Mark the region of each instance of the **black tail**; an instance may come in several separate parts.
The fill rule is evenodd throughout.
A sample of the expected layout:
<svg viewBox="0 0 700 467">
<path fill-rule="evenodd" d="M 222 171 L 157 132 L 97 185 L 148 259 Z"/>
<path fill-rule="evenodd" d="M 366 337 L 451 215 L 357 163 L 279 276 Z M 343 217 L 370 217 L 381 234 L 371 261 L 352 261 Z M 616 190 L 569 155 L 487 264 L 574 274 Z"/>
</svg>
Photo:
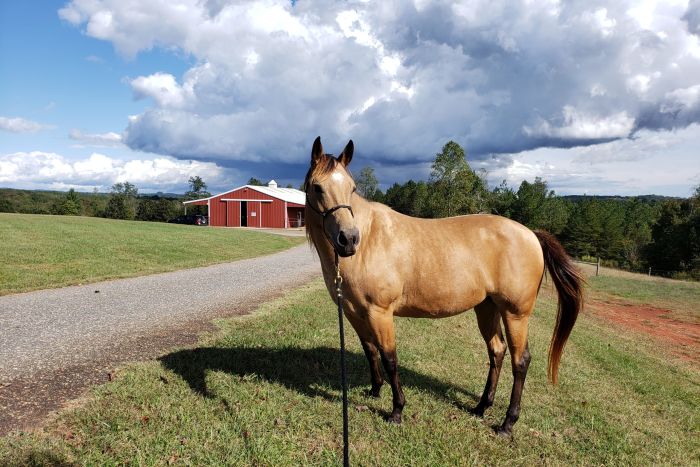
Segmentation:
<svg viewBox="0 0 700 467">
<path fill-rule="evenodd" d="M 577 319 L 579 313 L 583 306 L 583 289 L 584 279 L 559 242 L 552 234 L 542 231 L 534 231 L 542 247 L 545 265 L 558 293 L 558 306 L 556 322 L 549 350 L 548 377 L 554 385 L 558 380 L 558 370 L 564 347 Z"/>
</svg>

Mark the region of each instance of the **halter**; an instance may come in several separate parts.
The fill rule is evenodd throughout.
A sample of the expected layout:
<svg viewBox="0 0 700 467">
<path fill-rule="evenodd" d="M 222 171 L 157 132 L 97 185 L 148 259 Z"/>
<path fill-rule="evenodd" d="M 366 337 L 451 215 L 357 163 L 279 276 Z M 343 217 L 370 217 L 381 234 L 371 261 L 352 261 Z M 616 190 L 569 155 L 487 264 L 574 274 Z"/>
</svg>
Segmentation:
<svg viewBox="0 0 700 467">
<path fill-rule="evenodd" d="M 316 208 L 311 204 L 307 192 L 306 197 L 306 205 L 310 207 L 313 211 L 320 215 L 322 219 L 322 230 L 324 235 L 333 247 L 333 241 L 328 235 L 325 228 L 325 221 L 328 215 L 340 209 L 347 208 L 350 212 L 352 217 L 354 218 L 354 213 L 350 205 L 337 205 L 328 209 L 321 211 Z"/>
<path fill-rule="evenodd" d="M 306 205 L 310 207 L 314 211 L 321 216 L 324 223 L 327 216 L 332 213 L 340 209 L 345 208 L 349 210 L 354 219 L 354 213 L 350 205 L 337 205 L 324 211 L 321 211 L 314 207 L 309 201 L 308 193 L 306 195 Z"/>
</svg>

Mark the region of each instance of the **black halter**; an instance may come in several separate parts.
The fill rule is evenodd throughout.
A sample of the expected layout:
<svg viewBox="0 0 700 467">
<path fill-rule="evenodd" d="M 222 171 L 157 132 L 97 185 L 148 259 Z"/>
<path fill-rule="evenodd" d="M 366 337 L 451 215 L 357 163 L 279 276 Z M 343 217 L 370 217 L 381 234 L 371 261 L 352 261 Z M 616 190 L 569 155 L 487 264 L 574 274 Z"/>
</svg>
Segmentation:
<svg viewBox="0 0 700 467">
<path fill-rule="evenodd" d="M 338 205 L 325 210 L 326 211 L 321 211 L 316 208 L 311 204 L 307 193 L 306 195 L 306 205 L 310 207 L 313 211 L 320 215 L 322 219 L 322 230 L 324 235 L 332 246 L 335 245 L 333 241 L 329 236 L 325 229 L 325 221 L 328 215 L 340 209 L 347 208 L 350 212 L 352 217 L 354 218 L 354 213 L 350 205 Z"/>
<path fill-rule="evenodd" d="M 306 198 L 306 204 L 314 211 L 321 216 L 324 223 L 327 216 L 332 213 L 340 209 L 345 208 L 349 210 L 354 219 L 354 213 L 350 205 L 338 205 L 331 208 L 324 210 L 326 211 L 321 211 L 316 208 L 309 202 L 309 198 L 307 193 Z"/>
</svg>

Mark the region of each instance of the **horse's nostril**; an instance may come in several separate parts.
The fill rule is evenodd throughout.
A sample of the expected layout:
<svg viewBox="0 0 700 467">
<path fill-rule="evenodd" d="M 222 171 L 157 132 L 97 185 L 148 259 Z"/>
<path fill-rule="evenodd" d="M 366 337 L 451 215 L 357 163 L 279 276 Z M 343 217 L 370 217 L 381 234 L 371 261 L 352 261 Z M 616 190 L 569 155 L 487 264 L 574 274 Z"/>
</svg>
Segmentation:
<svg viewBox="0 0 700 467">
<path fill-rule="evenodd" d="M 338 244 L 342 246 L 346 246 L 348 244 L 348 240 L 344 233 L 344 232 L 341 231 L 338 236 Z"/>
<path fill-rule="evenodd" d="M 359 242 L 359 235 L 355 234 L 353 235 L 352 235 L 351 239 L 353 246 L 357 246 L 357 245 Z"/>
</svg>

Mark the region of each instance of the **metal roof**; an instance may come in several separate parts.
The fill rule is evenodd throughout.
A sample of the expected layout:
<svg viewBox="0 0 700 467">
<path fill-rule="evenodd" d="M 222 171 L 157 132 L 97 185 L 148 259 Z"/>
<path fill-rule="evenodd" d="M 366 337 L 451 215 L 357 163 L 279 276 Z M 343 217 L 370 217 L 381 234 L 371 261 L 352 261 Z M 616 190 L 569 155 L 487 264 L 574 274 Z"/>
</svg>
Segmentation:
<svg viewBox="0 0 700 467">
<path fill-rule="evenodd" d="M 305 204 L 305 193 L 299 190 L 292 188 L 282 188 L 266 186 L 245 185 L 205 198 L 194 200 L 184 201 L 183 204 L 188 204 L 197 201 L 201 202 L 215 198 L 225 194 L 245 188 L 249 188 L 272 197 L 288 202 L 303 205 Z"/>
</svg>

